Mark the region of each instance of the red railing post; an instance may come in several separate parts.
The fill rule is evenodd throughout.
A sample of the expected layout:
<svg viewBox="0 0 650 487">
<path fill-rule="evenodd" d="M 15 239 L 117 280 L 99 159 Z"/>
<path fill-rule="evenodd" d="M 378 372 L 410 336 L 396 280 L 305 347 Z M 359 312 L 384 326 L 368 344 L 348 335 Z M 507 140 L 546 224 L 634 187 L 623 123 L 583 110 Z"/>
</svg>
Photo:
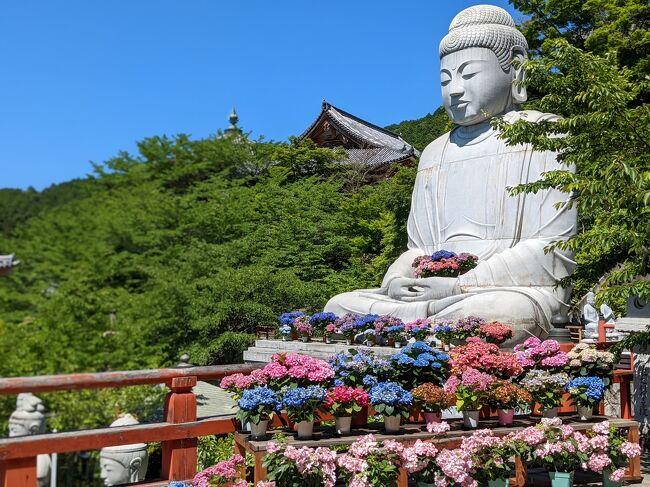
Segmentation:
<svg viewBox="0 0 650 487">
<path fill-rule="evenodd" d="M 193 478 L 197 469 L 197 438 L 188 438 L 162 442 L 162 470 L 163 478 L 169 480 L 187 480 Z M 167 423 L 180 423 L 196 421 L 197 417 L 197 405 L 196 398 L 191 389 L 197 384 L 197 376 L 174 377 L 169 384 L 170 391 L 165 399 L 165 418 Z"/>
<path fill-rule="evenodd" d="M 8 460 L 0 462 L 0 486 L 5 487 L 37 487 L 36 457 L 30 457 Z"/>
</svg>

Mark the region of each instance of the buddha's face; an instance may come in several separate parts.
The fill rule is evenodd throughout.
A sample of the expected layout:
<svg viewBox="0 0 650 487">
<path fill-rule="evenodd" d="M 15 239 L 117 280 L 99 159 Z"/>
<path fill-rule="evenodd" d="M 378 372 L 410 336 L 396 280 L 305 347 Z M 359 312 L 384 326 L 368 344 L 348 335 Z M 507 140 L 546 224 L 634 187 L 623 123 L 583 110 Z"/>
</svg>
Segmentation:
<svg viewBox="0 0 650 487">
<path fill-rule="evenodd" d="M 110 486 L 130 483 L 131 477 L 130 469 L 125 467 L 117 461 L 100 455 L 100 467 L 101 471 L 100 476 L 103 481 L 105 486 Z"/>
<path fill-rule="evenodd" d="M 440 74 L 443 102 L 448 116 L 457 124 L 465 126 L 476 124 L 502 113 L 510 108 L 513 77 L 513 68 L 508 72 L 503 71 L 494 52 L 487 48 L 474 47 L 447 54 L 441 59 Z"/>
</svg>

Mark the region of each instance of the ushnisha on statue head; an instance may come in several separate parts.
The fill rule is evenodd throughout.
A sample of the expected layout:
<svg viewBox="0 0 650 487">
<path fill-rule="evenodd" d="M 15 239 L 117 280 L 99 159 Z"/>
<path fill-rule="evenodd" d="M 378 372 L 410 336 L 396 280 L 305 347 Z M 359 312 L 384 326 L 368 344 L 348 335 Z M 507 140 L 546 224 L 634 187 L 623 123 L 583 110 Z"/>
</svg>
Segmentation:
<svg viewBox="0 0 650 487">
<path fill-rule="evenodd" d="M 46 421 L 45 412 L 46 410 L 41 399 L 30 393 L 22 393 L 17 396 L 16 408 L 9 418 L 9 436 L 13 437 L 40 434 L 45 432 Z"/>
<path fill-rule="evenodd" d="M 527 99 L 526 89 L 523 85 L 524 75 L 521 63 L 527 56 L 527 42 L 523 35 L 516 29 L 514 21 L 508 12 L 501 8 L 490 5 L 477 5 L 465 9 L 455 16 L 450 25 L 448 34 L 440 41 L 439 52 L 441 62 L 440 71 L 443 102 L 448 116 L 456 123 L 463 126 L 475 125 L 489 119 L 494 116 L 513 110 Z"/>
<path fill-rule="evenodd" d="M 101 476 L 106 486 L 110 486 L 136 482 L 144 480 L 146 474 L 148 463 L 148 459 L 147 444 L 143 443 L 138 444 L 122 445 L 111 447 L 106 447 L 101 450 L 100 457 L 100 462 Z M 139 423 L 131 414 L 123 415 L 109 426 L 113 427 L 137 425 Z"/>
</svg>

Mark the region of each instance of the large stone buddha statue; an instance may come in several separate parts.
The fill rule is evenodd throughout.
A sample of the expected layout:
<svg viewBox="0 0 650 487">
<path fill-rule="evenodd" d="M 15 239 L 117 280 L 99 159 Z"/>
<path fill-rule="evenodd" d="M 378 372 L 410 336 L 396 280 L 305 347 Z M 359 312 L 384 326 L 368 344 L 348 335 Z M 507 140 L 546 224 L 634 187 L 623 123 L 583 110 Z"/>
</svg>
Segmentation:
<svg viewBox="0 0 650 487">
<path fill-rule="evenodd" d="M 569 254 L 558 251 L 545 253 L 544 249 L 550 242 L 568 237 L 576 232 L 576 214 L 574 209 L 556 209 L 556 204 L 569 196 L 553 189 L 511 197 L 507 188 L 539 179 L 544 172 L 560 168 L 555 153 L 534 151 L 527 145 L 508 146 L 489 122 L 494 117 L 502 117 L 506 122 L 552 120 L 555 116 L 533 111 L 521 111 L 517 107 L 527 99 L 520 62 L 527 56 L 527 42 L 506 10 L 491 5 L 478 5 L 463 10 L 452 20 L 449 31 L 440 44 L 440 80 L 445 110 L 458 127 L 430 143 L 421 155 L 413 193 L 408 225 L 408 249 L 389 267 L 380 288 L 354 291 L 334 296 L 324 309 L 338 314 L 349 313 L 391 315 L 408 321 L 420 318 L 453 319 L 473 315 L 514 325 L 516 342 L 531 334 L 545 336 L 555 321 L 564 321 L 571 290 L 556 287 L 557 280 L 571 273 L 574 264 Z M 480 258 L 478 266 L 457 278 L 415 278 L 412 265 L 416 257 L 430 254 L 439 250 L 474 253 Z"/>
</svg>

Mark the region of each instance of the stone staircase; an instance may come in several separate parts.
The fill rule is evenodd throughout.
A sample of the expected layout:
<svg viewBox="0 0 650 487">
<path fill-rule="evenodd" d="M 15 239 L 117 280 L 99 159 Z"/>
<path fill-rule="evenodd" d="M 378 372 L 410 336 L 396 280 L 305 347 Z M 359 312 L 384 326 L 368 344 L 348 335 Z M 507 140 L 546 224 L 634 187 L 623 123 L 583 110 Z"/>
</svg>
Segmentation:
<svg viewBox="0 0 650 487">
<path fill-rule="evenodd" d="M 321 341 L 304 342 L 300 341 L 288 341 L 269 339 L 257 339 L 254 346 L 245 351 L 243 355 L 244 361 L 249 362 L 270 362 L 273 355 L 281 352 L 308 355 L 312 357 L 325 360 L 329 359 L 333 355 L 347 351 L 352 348 L 360 350 L 373 352 L 376 356 L 383 357 L 388 357 L 400 350 L 391 347 L 379 346 L 368 347 L 361 345 L 348 345 L 343 342 L 337 342 L 330 344 L 325 343 Z"/>
</svg>

